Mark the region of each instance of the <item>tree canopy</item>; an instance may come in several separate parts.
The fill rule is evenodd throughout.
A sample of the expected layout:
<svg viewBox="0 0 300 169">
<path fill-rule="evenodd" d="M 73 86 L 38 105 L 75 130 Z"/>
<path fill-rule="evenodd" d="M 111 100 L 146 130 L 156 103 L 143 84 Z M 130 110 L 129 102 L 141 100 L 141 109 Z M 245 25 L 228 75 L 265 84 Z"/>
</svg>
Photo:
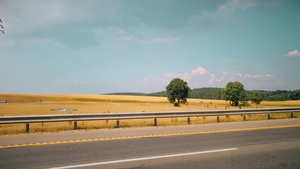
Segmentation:
<svg viewBox="0 0 300 169">
<path fill-rule="evenodd" d="M 263 98 L 258 91 L 253 91 L 251 95 L 250 94 L 250 98 L 251 102 L 257 104 L 257 105 L 260 104 L 263 99 Z"/>
<path fill-rule="evenodd" d="M 174 106 L 180 106 L 180 103 L 186 103 L 187 101 L 188 93 L 190 89 L 186 82 L 179 78 L 175 78 L 170 82 L 166 88 L 167 94 L 168 99 L 170 103 L 174 103 Z M 177 99 L 177 103 L 176 101 Z"/>
<path fill-rule="evenodd" d="M 224 90 L 223 90 L 221 95 L 223 100 L 230 101 L 231 106 L 237 106 L 239 105 L 239 101 L 245 101 L 246 95 L 246 93 L 243 85 L 239 82 L 229 82 L 226 86 Z"/>
</svg>

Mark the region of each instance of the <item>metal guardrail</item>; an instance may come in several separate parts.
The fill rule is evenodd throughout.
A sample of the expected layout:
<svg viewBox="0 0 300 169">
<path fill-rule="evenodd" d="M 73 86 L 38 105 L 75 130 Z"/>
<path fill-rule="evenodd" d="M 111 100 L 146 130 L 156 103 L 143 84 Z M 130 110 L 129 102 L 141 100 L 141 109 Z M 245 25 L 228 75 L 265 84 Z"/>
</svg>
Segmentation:
<svg viewBox="0 0 300 169">
<path fill-rule="evenodd" d="M 0 116 L 0 124 L 13 124 L 26 123 L 26 132 L 29 132 L 29 124 L 32 123 L 57 122 L 61 122 L 74 121 L 74 129 L 77 129 L 77 121 L 83 121 L 106 120 L 116 120 L 116 127 L 119 128 L 119 120 L 134 119 L 145 119 L 154 118 L 154 126 L 157 126 L 157 118 L 166 118 L 183 117 L 187 117 L 188 124 L 190 124 L 190 117 L 205 116 L 217 116 L 217 122 L 219 122 L 219 116 L 230 115 L 243 115 L 243 119 L 246 120 L 246 114 L 268 114 L 268 119 L 270 119 L 270 113 L 287 113 L 287 112 L 291 113 L 291 118 L 293 118 L 293 112 L 300 112 L 300 107 L 294 107 L 292 108 L 274 108 L 252 109 L 244 109 L 222 110 L 215 110 L 193 111 L 185 111 L 163 112 L 148 112 L 126 113 L 106 113 L 84 114 L 70 114 L 48 115 L 39 115 L 17 116 Z"/>
</svg>

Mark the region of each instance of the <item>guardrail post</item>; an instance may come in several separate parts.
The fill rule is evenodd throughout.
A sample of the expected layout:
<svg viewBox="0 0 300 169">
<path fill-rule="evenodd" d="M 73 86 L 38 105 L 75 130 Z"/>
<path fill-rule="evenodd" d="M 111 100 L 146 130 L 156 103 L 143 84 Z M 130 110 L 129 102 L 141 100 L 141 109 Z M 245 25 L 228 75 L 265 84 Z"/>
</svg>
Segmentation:
<svg viewBox="0 0 300 169">
<path fill-rule="evenodd" d="M 291 118 L 293 118 L 293 112 L 290 113 Z"/>
<path fill-rule="evenodd" d="M 26 123 L 26 133 L 29 133 L 29 123 Z"/>
<path fill-rule="evenodd" d="M 219 124 L 219 116 L 217 116 L 217 121 Z"/>
<path fill-rule="evenodd" d="M 77 121 L 74 121 L 74 130 L 77 129 Z"/>
<path fill-rule="evenodd" d="M 116 123 L 116 128 L 119 128 L 120 127 L 119 120 L 117 120 Z"/>
<path fill-rule="evenodd" d="M 188 117 L 187 120 L 188 124 L 192 123 L 190 121 L 190 117 Z"/>
<path fill-rule="evenodd" d="M 243 120 L 246 121 L 246 115 L 244 113 L 243 118 Z"/>
<path fill-rule="evenodd" d="M 268 113 L 268 120 L 272 119 L 270 117 L 270 113 Z"/>
<path fill-rule="evenodd" d="M 157 126 L 157 118 L 154 118 L 154 126 Z"/>
</svg>

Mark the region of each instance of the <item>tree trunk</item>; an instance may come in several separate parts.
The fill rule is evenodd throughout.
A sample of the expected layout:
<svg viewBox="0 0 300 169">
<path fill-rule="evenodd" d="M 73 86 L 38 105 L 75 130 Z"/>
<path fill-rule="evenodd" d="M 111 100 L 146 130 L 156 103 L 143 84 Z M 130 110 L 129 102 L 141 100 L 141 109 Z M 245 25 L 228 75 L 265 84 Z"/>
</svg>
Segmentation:
<svg viewBox="0 0 300 169">
<path fill-rule="evenodd" d="M 236 100 L 234 102 L 234 106 L 238 106 L 239 102 L 240 101 Z"/>
</svg>

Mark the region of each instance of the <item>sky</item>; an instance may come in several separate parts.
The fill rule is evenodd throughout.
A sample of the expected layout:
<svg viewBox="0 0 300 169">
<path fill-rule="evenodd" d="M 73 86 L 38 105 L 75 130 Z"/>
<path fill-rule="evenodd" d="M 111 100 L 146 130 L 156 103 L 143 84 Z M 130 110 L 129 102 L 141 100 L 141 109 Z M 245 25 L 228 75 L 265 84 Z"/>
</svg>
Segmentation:
<svg viewBox="0 0 300 169">
<path fill-rule="evenodd" d="M 98 94 L 118 92 L 142 92 L 147 93 L 163 91 L 170 81 L 175 78 L 180 78 L 188 82 L 189 88 L 216 87 L 225 87 L 228 82 L 240 81 L 247 90 L 293 90 L 300 89 L 300 0 L 190 0 L 186 1 L 180 0 L 53 0 L 0 0 L 0 17 L 2 21 L 0 30 L 0 93 L 57 94 Z"/>
</svg>

